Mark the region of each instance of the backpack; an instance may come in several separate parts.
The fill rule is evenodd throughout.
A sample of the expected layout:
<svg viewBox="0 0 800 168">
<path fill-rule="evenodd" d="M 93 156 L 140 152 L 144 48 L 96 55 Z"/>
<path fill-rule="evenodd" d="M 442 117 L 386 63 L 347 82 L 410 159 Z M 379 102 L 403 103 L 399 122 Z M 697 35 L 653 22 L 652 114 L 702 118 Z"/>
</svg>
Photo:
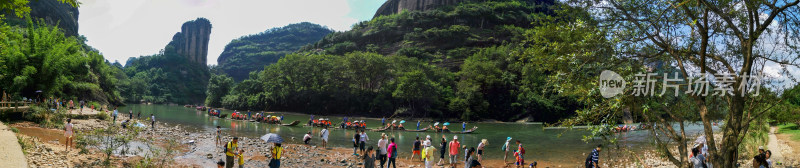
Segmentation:
<svg viewBox="0 0 800 168">
<path fill-rule="evenodd" d="M 524 155 L 525 153 L 525 148 L 521 147 L 520 148 L 520 152 L 519 150 L 520 154 Z"/>
<path fill-rule="evenodd" d="M 227 147 L 231 145 L 231 142 L 229 142 L 225 145 L 223 145 L 223 153 L 227 154 L 228 150 L 228 148 Z"/>
<path fill-rule="evenodd" d="M 501 151 L 506 151 L 506 147 L 508 146 L 508 142 L 505 143 L 505 144 L 501 146 Z"/>
</svg>

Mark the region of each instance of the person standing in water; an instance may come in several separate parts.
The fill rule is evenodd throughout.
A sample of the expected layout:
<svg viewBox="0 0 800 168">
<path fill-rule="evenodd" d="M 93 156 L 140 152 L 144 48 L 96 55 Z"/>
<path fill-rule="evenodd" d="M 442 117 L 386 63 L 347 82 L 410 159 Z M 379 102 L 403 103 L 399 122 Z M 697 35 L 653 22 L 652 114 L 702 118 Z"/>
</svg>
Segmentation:
<svg viewBox="0 0 800 168">
<path fill-rule="evenodd" d="M 447 149 L 448 142 L 445 135 L 442 135 L 442 137 L 440 145 L 440 159 L 438 163 L 437 161 L 437 165 L 442 165 L 445 163 L 442 163 L 445 158 L 446 153 Z"/>
<path fill-rule="evenodd" d="M 417 135 L 416 139 L 413 144 L 412 149 L 412 154 L 410 160 L 411 161 L 413 162 L 415 154 L 416 155 L 421 155 L 421 150 L 420 145 L 421 147 L 421 141 L 420 141 L 418 136 Z"/>
<path fill-rule="evenodd" d="M 322 130 L 320 131 L 320 135 L 322 143 L 322 147 L 325 148 L 327 148 L 328 137 L 329 133 L 328 126 L 324 126 Z"/>
<path fill-rule="evenodd" d="M 421 121 L 418 120 L 417 124 L 416 125 L 416 130 L 419 130 L 420 125 Z"/>
<path fill-rule="evenodd" d="M 510 143 L 512 139 L 511 137 L 507 137 L 507 141 L 505 143 L 501 148 L 503 150 L 504 154 L 504 163 L 507 163 L 507 157 L 510 150 L 511 145 Z"/>
<path fill-rule="evenodd" d="M 478 162 L 482 162 L 482 154 L 485 147 L 488 143 L 488 140 L 486 139 L 482 139 L 480 143 L 478 144 L 477 151 L 477 157 Z"/>
<path fill-rule="evenodd" d="M 466 131 L 466 122 L 462 122 L 462 132 L 465 131 Z"/>
<path fill-rule="evenodd" d="M 66 139 L 65 140 L 65 149 L 68 153 L 69 150 L 69 147 L 72 146 L 72 138 L 74 133 L 73 129 L 73 125 L 71 122 L 71 118 L 70 120 L 68 117 L 67 122 L 64 127 L 65 132 L 64 133 Z"/>
</svg>

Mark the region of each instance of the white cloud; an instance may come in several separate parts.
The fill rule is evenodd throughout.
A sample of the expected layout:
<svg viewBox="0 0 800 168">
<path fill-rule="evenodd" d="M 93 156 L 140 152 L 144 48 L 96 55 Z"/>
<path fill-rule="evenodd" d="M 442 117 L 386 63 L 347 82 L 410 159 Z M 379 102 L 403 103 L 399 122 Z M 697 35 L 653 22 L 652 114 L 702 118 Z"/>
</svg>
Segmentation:
<svg viewBox="0 0 800 168">
<path fill-rule="evenodd" d="M 348 15 L 351 11 L 346 0 L 80 0 L 79 34 L 86 36 L 88 40 L 88 44 L 101 51 L 108 60 L 113 61 L 117 60 L 124 64 L 128 58 L 155 54 L 166 45 L 184 22 L 201 17 L 209 19 L 212 25 L 212 30 L 209 43 L 208 64 L 216 64 L 216 60 L 226 44 L 235 38 L 264 31 L 270 28 L 283 26 L 304 21 L 323 25 L 338 31 L 348 30 L 352 24 L 364 19 L 353 18 Z"/>
</svg>

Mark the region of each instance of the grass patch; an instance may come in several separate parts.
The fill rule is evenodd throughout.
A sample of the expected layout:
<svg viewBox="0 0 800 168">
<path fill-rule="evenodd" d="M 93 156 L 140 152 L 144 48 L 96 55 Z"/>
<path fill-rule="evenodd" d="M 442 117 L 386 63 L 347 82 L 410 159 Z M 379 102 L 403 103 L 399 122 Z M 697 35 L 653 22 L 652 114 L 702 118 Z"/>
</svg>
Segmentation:
<svg viewBox="0 0 800 168">
<path fill-rule="evenodd" d="M 788 123 L 790 124 L 786 124 L 778 125 L 778 133 L 783 134 L 789 134 L 791 138 L 790 139 L 794 141 L 800 141 L 800 126 L 794 123 Z"/>
<path fill-rule="evenodd" d="M 19 133 L 19 130 L 17 128 L 13 127 L 8 127 L 12 129 L 10 130 L 15 133 Z"/>
<path fill-rule="evenodd" d="M 28 155 L 27 150 L 33 146 L 32 144 L 28 144 L 30 143 L 23 138 L 19 136 L 17 136 L 18 142 L 20 145 L 22 149 L 23 154 Z"/>
</svg>

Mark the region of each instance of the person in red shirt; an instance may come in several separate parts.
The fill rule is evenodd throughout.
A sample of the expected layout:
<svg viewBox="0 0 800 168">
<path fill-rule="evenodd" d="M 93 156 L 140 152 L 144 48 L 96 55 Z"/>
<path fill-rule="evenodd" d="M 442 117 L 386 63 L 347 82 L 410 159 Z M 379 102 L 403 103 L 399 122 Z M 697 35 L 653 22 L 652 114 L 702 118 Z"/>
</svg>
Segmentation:
<svg viewBox="0 0 800 168">
<path fill-rule="evenodd" d="M 458 137 L 456 136 L 454 136 L 452 141 L 449 144 L 449 159 L 451 167 L 455 167 L 458 161 L 457 156 L 459 152 L 460 144 L 458 141 Z"/>
</svg>

